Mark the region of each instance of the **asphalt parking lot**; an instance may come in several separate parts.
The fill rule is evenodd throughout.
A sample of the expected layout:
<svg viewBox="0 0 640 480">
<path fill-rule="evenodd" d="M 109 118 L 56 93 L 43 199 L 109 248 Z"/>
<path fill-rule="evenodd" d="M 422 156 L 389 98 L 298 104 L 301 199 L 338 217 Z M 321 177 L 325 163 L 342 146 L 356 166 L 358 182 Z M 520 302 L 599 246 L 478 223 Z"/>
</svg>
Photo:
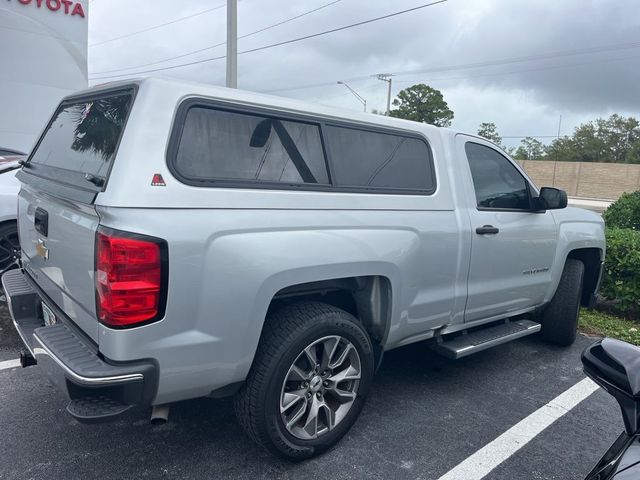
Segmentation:
<svg viewBox="0 0 640 480">
<path fill-rule="evenodd" d="M 174 404 L 168 424 L 159 427 L 149 424 L 149 411 L 140 410 L 112 424 L 81 425 L 65 413 L 65 399 L 34 369 L 7 368 L 0 371 L 0 479 L 170 478 L 323 479 L 437 479 L 584 378 L 578 355 L 593 339 L 581 336 L 573 347 L 566 349 L 548 346 L 533 338 L 522 339 L 454 362 L 435 355 L 420 343 L 387 353 L 359 422 L 337 447 L 317 459 L 297 464 L 279 460 L 260 450 L 242 434 L 234 417 L 230 400 L 203 399 Z M 600 389 L 565 414 L 489 473 L 486 479 L 582 479 L 623 428 L 616 403 Z M 0 362 L 17 358 L 19 343 L 8 324 L 4 305 L 0 306 Z"/>
</svg>

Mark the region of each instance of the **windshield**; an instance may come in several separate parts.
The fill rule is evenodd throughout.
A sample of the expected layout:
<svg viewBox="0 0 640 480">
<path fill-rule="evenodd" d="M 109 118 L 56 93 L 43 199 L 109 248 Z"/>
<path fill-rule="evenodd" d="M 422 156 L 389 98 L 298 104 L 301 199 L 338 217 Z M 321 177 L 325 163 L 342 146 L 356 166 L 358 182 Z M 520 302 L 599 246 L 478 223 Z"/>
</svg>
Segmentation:
<svg viewBox="0 0 640 480">
<path fill-rule="evenodd" d="M 59 108 L 32 156 L 30 162 L 101 177 L 107 176 L 116 151 L 132 101 L 133 96 L 131 92 L 115 94 L 81 102 L 62 104 Z"/>
</svg>

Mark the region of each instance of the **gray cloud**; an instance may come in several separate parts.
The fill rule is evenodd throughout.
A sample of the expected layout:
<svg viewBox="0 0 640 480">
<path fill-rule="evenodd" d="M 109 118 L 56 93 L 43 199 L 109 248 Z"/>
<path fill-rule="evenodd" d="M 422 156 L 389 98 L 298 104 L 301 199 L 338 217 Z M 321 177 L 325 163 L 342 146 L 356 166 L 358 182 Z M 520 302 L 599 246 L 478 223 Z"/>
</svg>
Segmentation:
<svg viewBox="0 0 640 480">
<path fill-rule="evenodd" d="M 456 70 L 406 74 L 395 77 L 395 91 L 421 81 L 441 89 L 457 115 L 453 126 L 473 131 L 481 121 L 495 121 L 503 135 L 555 134 L 559 114 L 563 114 L 565 134 L 580 122 L 616 111 L 637 115 L 640 110 L 640 11 L 636 0 L 577 0 L 516 2 L 512 0 L 451 0 L 446 3 L 360 27 L 280 47 L 239 56 L 239 83 L 242 88 L 262 91 L 327 82 L 332 84 L 317 88 L 284 91 L 277 93 L 357 110 L 362 107 L 336 80 L 360 77 L 350 84 L 367 98 L 372 107 L 382 109 L 385 104 L 385 85 L 367 75 L 379 72 L 403 72 L 604 46 L 638 42 L 638 47 Z M 150 62 L 225 40 L 225 8 L 132 37 L 90 48 L 90 73 Z M 137 2 L 93 0 L 90 13 L 90 44 L 210 8 L 216 3 L 199 0 L 184 3 L 166 0 L 141 0 Z M 419 0 L 391 2 L 344 0 L 339 3 L 282 26 L 240 41 L 240 51 L 367 19 L 420 4 Z M 320 6 L 330 0 L 287 2 L 272 0 L 240 0 L 238 9 L 240 35 Z M 224 59 L 153 74 L 224 84 Z M 202 53 L 148 68 L 165 66 L 225 54 L 223 46 Z"/>
</svg>

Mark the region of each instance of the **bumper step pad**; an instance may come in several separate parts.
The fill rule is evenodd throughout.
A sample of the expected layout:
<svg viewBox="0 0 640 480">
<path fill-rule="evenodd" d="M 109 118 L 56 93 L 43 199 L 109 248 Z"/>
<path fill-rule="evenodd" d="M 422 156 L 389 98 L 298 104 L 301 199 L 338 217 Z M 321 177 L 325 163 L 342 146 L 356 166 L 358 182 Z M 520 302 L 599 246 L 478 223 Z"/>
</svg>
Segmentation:
<svg viewBox="0 0 640 480">
<path fill-rule="evenodd" d="M 19 270 L 11 270 L 2 275 L 2 283 L 15 326 L 23 342 L 28 349 L 31 356 L 33 357 L 33 341 L 32 334 L 35 329 L 43 326 L 42 320 L 39 320 L 36 309 L 36 294 L 32 288 L 25 279 L 23 273 Z"/>
<path fill-rule="evenodd" d="M 133 407 L 132 405 L 127 405 L 116 400 L 103 395 L 97 395 L 78 398 L 73 400 L 68 404 L 67 409 L 68 413 L 82 423 L 98 423 L 110 420 L 124 413 Z"/>
</svg>

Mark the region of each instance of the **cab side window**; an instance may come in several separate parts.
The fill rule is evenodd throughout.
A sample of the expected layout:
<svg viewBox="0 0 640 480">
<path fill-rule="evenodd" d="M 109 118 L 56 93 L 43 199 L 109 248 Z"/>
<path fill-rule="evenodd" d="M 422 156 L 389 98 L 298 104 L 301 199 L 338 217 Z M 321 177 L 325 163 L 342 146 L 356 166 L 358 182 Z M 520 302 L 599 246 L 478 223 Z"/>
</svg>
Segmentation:
<svg viewBox="0 0 640 480">
<path fill-rule="evenodd" d="M 478 209 L 494 209 L 531 210 L 530 197 L 527 181 L 508 159 L 495 150 L 487 146 L 471 142 L 466 142 L 465 149 L 473 180 L 477 202 Z"/>
</svg>

